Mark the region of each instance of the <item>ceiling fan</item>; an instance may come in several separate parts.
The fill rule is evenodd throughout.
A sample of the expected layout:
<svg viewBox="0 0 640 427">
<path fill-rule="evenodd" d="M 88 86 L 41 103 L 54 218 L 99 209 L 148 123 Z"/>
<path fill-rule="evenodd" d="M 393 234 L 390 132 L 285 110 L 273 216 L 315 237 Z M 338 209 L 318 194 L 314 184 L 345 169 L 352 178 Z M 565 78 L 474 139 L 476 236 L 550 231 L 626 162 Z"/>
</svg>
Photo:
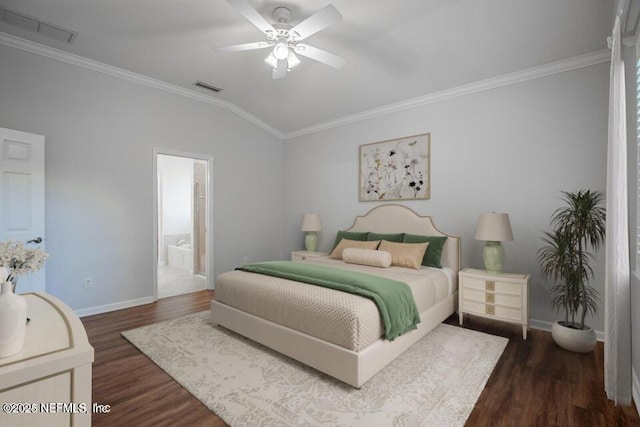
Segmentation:
<svg viewBox="0 0 640 427">
<path fill-rule="evenodd" d="M 272 25 L 249 4 L 247 0 L 226 0 L 230 5 L 266 35 L 266 41 L 264 41 L 211 48 L 216 51 L 233 52 L 260 49 L 273 48 L 265 60 L 273 69 L 273 79 L 278 79 L 286 77 L 287 72 L 301 63 L 296 54 L 301 55 L 333 67 L 337 69 L 341 68 L 345 62 L 343 58 L 323 50 L 299 42 L 342 19 L 342 15 L 333 5 L 329 5 L 293 27 L 288 22 L 291 16 L 291 10 L 286 7 L 276 7 L 273 12 L 273 16 L 277 23 Z"/>
</svg>

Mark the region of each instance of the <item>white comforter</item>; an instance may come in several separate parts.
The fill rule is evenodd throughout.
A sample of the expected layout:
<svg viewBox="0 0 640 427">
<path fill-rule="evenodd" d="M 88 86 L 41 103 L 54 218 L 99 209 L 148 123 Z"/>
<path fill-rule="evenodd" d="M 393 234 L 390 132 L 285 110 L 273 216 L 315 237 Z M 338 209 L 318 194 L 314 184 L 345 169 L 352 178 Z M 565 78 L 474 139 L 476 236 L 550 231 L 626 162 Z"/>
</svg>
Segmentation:
<svg viewBox="0 0 640 427">
<path fill-rule="evenodd" d="M 215 297 L 217 301 L 254 315 L 351 350 L 360 351 L 384 335 L 384 328 L 375 302 L 363 297 L 319 286 L 263 275 L 241 271 L 231 271 L 220 275 L 216 278 Z M 324 257 L 318 257 L 305 261 L 382 276 L 407 283 L 411 288 L 419 312 L 423 313 L 455 291 L 455 276 L 451 270 L 427 268 L 416 270 L 400 267 L 381 268 L 350 264 Z"/>
</svg>

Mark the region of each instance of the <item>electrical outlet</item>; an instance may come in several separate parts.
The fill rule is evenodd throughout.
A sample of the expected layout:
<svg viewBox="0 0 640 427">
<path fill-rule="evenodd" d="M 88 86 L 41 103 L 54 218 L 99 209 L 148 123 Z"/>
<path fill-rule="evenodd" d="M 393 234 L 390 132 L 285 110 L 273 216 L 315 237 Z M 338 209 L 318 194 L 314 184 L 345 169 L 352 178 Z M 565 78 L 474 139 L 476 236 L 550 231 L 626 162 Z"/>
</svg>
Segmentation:
<svg viewBox="0 0 640 427">
<path fill-rule="evenodd" d="M 89 277 L 84 279 L 84 287 L 88 289 L 93 287 L 93 281 L 91 277 Z"/>
</svg>

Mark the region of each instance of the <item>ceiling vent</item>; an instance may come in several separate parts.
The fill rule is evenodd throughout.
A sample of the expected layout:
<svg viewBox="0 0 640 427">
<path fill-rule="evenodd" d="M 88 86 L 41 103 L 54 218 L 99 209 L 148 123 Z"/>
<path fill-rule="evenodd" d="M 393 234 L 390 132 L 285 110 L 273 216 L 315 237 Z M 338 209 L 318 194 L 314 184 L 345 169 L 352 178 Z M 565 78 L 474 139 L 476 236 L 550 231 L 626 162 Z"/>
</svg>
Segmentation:
<svg viewBox="0 0 640 427">
<path fill-rule="evenodd" d="M 42 21 L 38 19 L 4 7 L 0 5 L 0 21 L 4 22 L 12 26 L 40 34 L 49 38 L 71 44 L 78 34 L 71 30 L 52 24 Z"/>
<path fill-rule="evenodd" d="M 215 92 L 219 92 L 223 89 L 217 87 L 200 81 L 197 81 L 193 83 L 193 85 L 199 87 Z"/>
</svg>

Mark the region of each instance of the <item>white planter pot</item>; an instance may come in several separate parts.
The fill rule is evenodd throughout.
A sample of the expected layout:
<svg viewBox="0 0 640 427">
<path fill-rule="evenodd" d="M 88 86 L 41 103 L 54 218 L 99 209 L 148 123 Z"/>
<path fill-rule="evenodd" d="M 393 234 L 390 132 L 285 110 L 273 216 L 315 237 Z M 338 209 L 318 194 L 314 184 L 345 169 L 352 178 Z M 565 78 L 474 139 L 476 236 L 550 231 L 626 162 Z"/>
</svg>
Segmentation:
<svg viewBox="0 0 640 427">
<path fill-rule="evenodd" d="M 0 358 L 11 356 L 21 352 L 24 342 L 26 323 L 26 300 L 22 296 L 14 294 L 12 290 L 13 286 L 11 282 L 2 282 L 0 294 Z"/>
<path fill-rule="evenodd" d="M 552 336 L 557 345 L 563 348 L 574 352 L 587 353 L 593 351 L 597 340 L 595 332 L 592 327 L 584 330 L 570 328 L 562 325 L 557 320 L 552 327 Z"/>
</svg>

